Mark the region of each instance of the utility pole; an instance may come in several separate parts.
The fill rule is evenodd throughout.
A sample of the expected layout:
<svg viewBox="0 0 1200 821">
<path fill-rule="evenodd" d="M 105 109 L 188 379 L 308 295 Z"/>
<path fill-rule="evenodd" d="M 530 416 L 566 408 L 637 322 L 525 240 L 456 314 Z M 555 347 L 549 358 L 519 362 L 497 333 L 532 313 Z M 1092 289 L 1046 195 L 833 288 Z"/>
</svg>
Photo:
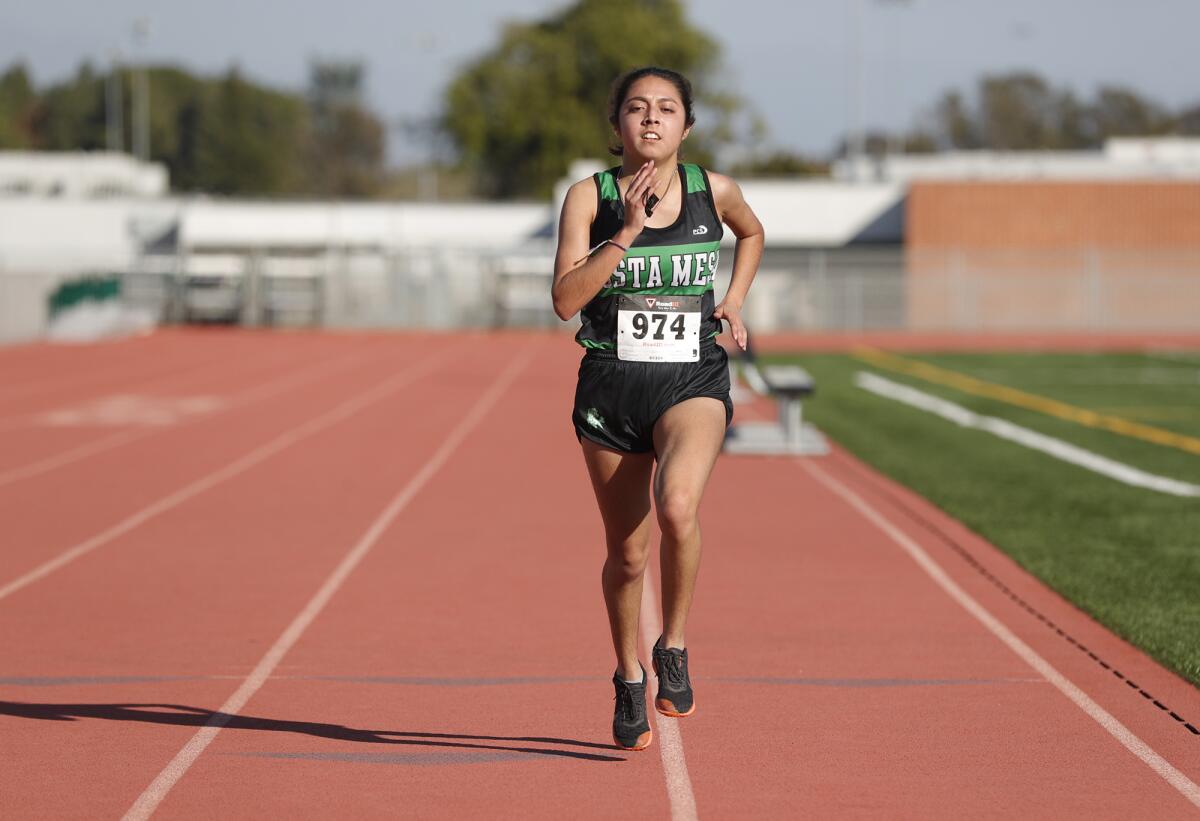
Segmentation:
<svg viewBox="0 0 1200 821">
<path fill-rule="evenodd" d="M 121 53 L 114 48 L 110 53 L 110 70 L 106 85 L 106 141 L 107 149 L 112 152 L 120 152 L 124 151 L 123 83 L 121 61 Z"/>
<path fill-rule="evenodd" d="M 859 164 L 863 151 L 863 59 L 862 36 L 863 0 L 849 0 L 847 7 L 848 14 L 847 81 L 848 120 L 847 137 L 847 163 L 850 170 L 851 181 L 855 182 L 859 181 Z"/>
<path fill-rule="evenodd" d="M 146 42 L 148 38 L 150 24 L 148 19 L 143 17 L 136 20 L 133 27 L 134 42 L 139 57 L 137 69 L 134 73 L 133 122 L 133 153 L 139 160 L 150 161 L 150 134 L 149 130 L 150 96 L 148 77 Z"/>
</svg>

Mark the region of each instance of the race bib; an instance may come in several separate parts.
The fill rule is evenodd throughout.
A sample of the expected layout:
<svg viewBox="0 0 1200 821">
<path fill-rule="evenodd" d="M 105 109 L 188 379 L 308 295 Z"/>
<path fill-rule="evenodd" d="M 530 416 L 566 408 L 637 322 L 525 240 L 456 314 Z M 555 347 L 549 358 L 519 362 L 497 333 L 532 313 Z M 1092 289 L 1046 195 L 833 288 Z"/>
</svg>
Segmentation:
<svg viewBox="0 0 1200 821">
<path fill-rule="evenodd" d="M 695 362 L 699 360 L 701 297 L 684 295 L 662 296 L 620 295 L 618 305 L 617 328 L 617 351 L 619 359 L 627 361 L 654 362 Z"/>
</svg>

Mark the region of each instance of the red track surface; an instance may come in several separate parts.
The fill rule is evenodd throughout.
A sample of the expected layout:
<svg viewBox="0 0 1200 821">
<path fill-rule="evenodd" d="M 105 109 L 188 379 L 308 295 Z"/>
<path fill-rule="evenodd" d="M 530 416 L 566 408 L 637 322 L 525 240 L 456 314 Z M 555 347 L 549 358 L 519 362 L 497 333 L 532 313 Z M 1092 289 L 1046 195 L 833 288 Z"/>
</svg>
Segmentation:
<svg viewBox="0 0 1200 821">
<path fill-rule="evenodd" d="M 675 723 L 677 747 L 661 718 L 652 749 L 632 755 L 609 747 L 611 654 L 598 581 L 602 550 L 598 518 L 568 420 L 577 352 L 561 335 L 391 336 L 172 332 L 120 343 L 69 349 L 36 346 L 0 351 L 0 446 L 0 473 L 18 471 L 0 491 L 0 816 L 118 817 L 136 805 L 161 817 L 659 817 L 697 815 L 709 818 L 822 816 L 1171 818 L 1197 814 L 1186 785 L 1200 777 L 1199 692 L 1095 624 L 970 532 L 842 452 L 817 460 L 722 457 L 703 505 L 706 552 L 689 638 L 699 712 Z M 113 395 L 221 397 L 222 408 L 163 427 L 47 427 L 38 415 Z M 1046 677 L 1051 667 L 1145 746 L 1140 759 Z M 1049 666 L 1037 670 L 947 592 L 949 583 Z M 54 456 L 117 434 L 130 436 L 54 466 Z M 940 585 L 902 545 L 915 546 L 946 575 Z M 1177 770 L 1175 786 L 1144 762 L 1147 756 Z M 21 476 L 21 468 L 39 461 L 52 466 Z"/>
</svg>

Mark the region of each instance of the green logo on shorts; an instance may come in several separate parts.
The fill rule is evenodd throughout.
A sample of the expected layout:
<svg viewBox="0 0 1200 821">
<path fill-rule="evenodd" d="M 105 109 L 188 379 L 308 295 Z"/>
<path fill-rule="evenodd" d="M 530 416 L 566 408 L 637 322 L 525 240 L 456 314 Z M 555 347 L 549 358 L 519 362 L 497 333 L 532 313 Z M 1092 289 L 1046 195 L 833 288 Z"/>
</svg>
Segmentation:
<svg viewBox="0 0 1200 821">
<path fill-rule="evenodd" d="M 589 408 L 586 413 L 585 417 L 588 424 L 595 428 L 602 429 L 604 425 L 604 419 L 595 408 Z"/>
</svg>

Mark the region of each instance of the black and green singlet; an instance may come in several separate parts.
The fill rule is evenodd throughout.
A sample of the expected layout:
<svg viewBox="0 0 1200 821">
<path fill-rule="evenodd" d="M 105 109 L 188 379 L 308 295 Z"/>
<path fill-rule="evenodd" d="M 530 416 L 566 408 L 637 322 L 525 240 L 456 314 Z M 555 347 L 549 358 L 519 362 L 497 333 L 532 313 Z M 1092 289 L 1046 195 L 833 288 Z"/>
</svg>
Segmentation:
<svg viewBox="0 0 1200 821">
<path fill-rule="evenodd" d="M 721 332 L 720 321 L 712 318 L 715 307 L 713 285 L 719 261 L 719 244 L 724 231 L 715 206 L 707 173 L 699 165 L 679 163 L 678 171 L 682 202 L 678 217 L 671 226 L 660 228 L 645 227 L 620 262 L 609 280 L 581 311 L 582 324 L 575 338 L 578 343 L 588 349 L 615 349 L 618 297 L 622 294 L 667 295 L 701 295 L 700 340 L 709 340 Z M 615 167 L 594 175 L 598 198 L 597 215 L 590 228 L 590 246 L 614 237 L 624 224 L 624 204 L 617 183 L 620 167 Z"/>
</svg>

